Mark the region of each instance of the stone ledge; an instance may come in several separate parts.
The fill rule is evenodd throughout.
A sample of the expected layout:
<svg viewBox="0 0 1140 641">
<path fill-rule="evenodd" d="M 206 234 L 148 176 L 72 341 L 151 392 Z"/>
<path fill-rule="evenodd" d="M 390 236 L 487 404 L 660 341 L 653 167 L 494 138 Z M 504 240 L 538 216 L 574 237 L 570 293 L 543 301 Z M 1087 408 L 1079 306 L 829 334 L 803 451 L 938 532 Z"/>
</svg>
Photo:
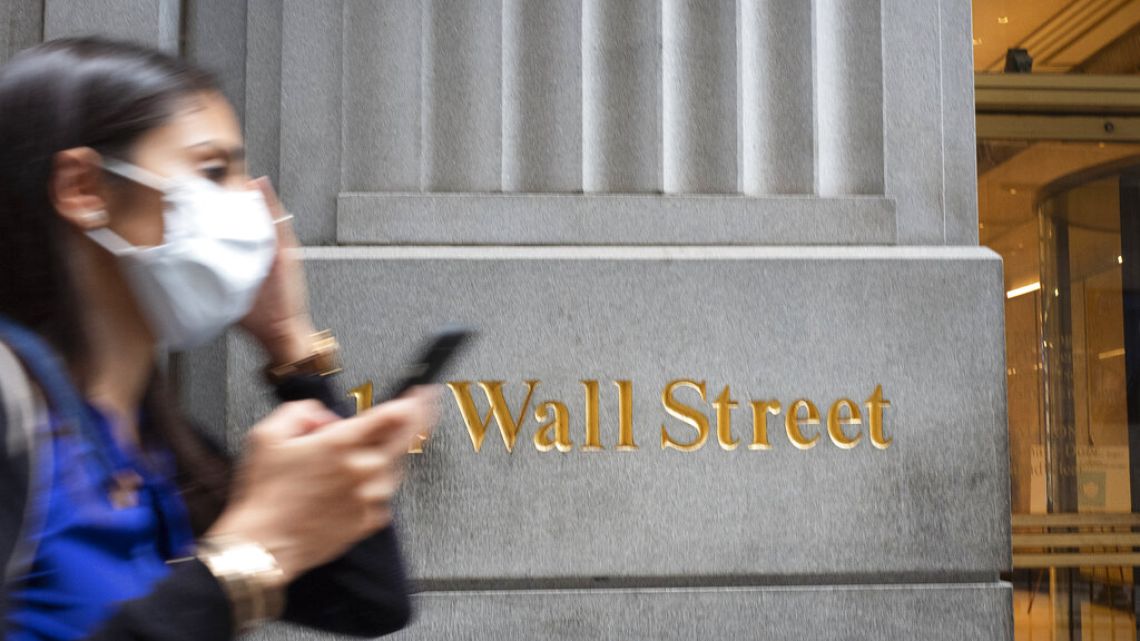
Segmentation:
<svg viewBox="0 0 1140 641">
<path fill-rule="evenodd" d="M 821 198 L 805 196 L 767 197 L 758 198 L 732 195 L 549 194 L 387 193 L 348 193 L 339 194 L 337 209 L 337 241 L 342 244 L 515 245 L 885 245 L 896 243 L 895 200 L 882 197 Z"/>
<path fill-rule="evenodd" d="M 506 641 L 541 639 L 585 640 L 604 639 L 652 639 L 664 641 L 699 639 L 806 639 L 859 641 L 888 641 L 920 638 L 932 641 L 1006 641 L 1012 638 L 1010 585 L 998 582 L 972 585 L 916 585 L 839 587 L 827 586 L 777 589 L 599 590 L 451 592 L 423 593 L 416 598 L 417 620 L 407 629 L 390 637 L 401 641 L 435 639 L 492 639 Z M 311 630 L 276 625 L 260 630 L 255 639 L 287 638 L 299 641 L 329 638 Z"/>
</svg>

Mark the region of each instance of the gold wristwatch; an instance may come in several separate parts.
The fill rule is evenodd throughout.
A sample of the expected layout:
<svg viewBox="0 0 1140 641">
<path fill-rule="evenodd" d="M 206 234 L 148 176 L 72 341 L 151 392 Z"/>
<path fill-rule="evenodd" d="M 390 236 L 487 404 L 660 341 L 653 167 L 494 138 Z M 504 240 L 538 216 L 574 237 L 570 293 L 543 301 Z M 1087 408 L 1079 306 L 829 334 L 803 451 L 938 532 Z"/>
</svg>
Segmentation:
<svg viewBox="0 0 1140 641">
<path fill-rule="evenodd" d="M 229 535 L 204 538 L 198 542 L 196 556 L 206 566 L 219 582 L 230 601 L 235 629 L 240 634 L 281 616 L 285 606 L 283 572 L 273 555 L 260 544 Z"/>
<path fill-rule="evenodd" d="M 282 365 L 266 367 L 265 372 L 266 380 L 275 385 L 279 384 L 289 377 L 301 375 L 310 375 L 327 376 L 341 371 L 338 357 L 339 346 L 335 338 L 330 330 L 325 330 L 312 335 L 312 345 L 310 354 L 304 358 Z"/>
</svg>

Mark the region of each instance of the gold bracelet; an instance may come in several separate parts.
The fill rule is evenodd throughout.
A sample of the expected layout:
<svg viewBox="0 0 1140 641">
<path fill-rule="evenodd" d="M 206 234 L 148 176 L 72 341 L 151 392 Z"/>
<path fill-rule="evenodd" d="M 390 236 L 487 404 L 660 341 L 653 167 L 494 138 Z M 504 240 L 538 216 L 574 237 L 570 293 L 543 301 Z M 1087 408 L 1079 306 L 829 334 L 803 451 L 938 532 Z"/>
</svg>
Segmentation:
<svg viewBox="0 0 1140 641">
<path fill-rule="evenodd" d="M 264 373 L 267 380 L 273 384 L 279 384 L 289 377 L 299 375 L 312 375 L 327 376 L 341 371 L 338 358 L 339 346 L 330 329 L 313 334 L 310 338 L 312 343 L 310 354 L 296 361 L 282 365 L 265 367 Z"/>
<path fill-rule="evenodd" d="M 235 630 L 240 633 L 248 631 L 268 621 L 278 618 L 284 610 L 284 590 L 282 586 L 283 572 L 273 555 L 260 544 L 230 535 L 221 535 L 198 540 L 196 557 L 202 561 L 220 583 L 231 604 Z"/>
</svg>

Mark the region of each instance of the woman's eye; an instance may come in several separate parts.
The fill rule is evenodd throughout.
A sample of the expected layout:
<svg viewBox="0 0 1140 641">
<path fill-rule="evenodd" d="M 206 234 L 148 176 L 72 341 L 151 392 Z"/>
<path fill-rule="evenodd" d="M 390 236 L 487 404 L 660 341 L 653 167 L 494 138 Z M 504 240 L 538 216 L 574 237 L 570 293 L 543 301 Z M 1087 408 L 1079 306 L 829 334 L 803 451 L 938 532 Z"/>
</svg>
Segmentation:
<svg viewBox="0 0 1140 641">
<path fill-rule="evenodd" d="M 223 182 L 227 176 L 227 168 L 223 165 L 204 166 L 200 170 L 203 176 L 212 181 L 218 183 Z"/>
</svg>

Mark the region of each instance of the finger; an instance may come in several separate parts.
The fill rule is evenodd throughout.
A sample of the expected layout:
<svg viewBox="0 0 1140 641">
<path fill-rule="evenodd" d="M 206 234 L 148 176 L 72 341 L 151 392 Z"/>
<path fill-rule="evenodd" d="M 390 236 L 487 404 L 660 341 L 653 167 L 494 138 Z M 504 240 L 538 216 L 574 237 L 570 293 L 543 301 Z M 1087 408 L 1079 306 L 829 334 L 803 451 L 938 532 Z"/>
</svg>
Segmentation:
<svg viewBox="0 0 1140 641">
<path fill-rule="evenodd" d="M 384 442 L 382 446 L 391 451 L 395 457 L 401 458 L 406 454 L 414 442 L 427 438 L 430 434 L 436 421 L 437 409 L 437 403 L 433 402 L 431 391 L 423 390 L 418 393 L 406 396 L 403 400 L 407 402 L 403 423 L 398 429 L 398 433 L 393 434 L 391 438 Z"/>
<path fill-rule="evenodd" d="M 344 464 L 348 472 L 352 477 L 365 482 L 383 475 L 393 467 L 393 457 L 381 447 L 360 447 L 346 455 Z"/>
<path fill-rule="evenodd" d="M 275 220 L 284 217 L 286 213 L 282 204 L 268 177 L 262 176 L 251 181 L 252 186 L 260 191 L 270 212 Z"/>
<path fill-rule="evenodd" d="M 355 416 L 341 421 L 333 428 L 325 431 L 330 437 L 339 439 L 344 443 L 351 446 L 369 445 L 390 448 L 406 447 L 416 432 L 422 427 L 424 410 L 423 403 L 415 397 L 404 397 L 380 404 Z"/>
<path fill-rule="evenodd" d="M 392 509 L 388 503 L 381 503 L 373 506 L 364 513 L 364 526 L 367 532 L 372 532 L 378 531 L 388 526 L 392 521 Z"/>
<path fill-rule="evenodd" d="M 358 494 L 362 501 L 369 504 L 385 504 L 394 500 L 400 487 L 402 479 L 400 474 L 386 474 L 377 477 L 360 486 Z"/>
<path fill-rule="evenodd" d="M 250 181 L 251 187 L 258 189 L 261 193 L 271 217 L 274 222 L 278 240 L 278 248 L 284 250 L 296 249 L 299 245 L 292 224 L 292 215 L 286 211 L 268 177 L 261 177 Z M 280 251 L 277 255 L 281 256 L 286 253 Z"/>
<path fill-rule="evenodd" d="M 320 402 L 312 400 L 284 403 L 259 422 L 255 431 L 276 437 L 285 438 L 307 434 L 323 426 L 336 421 L 340 418 Z"/>
<path fill-rule="evenodd" d="M 433 384 L 412 387 L 408 396 L 424 404 L 426 410 L 423 420 L 424 426 L 417 434 L 425 438 L 429 437 L 441 418 L 442 386 Z"/>
</svg>

